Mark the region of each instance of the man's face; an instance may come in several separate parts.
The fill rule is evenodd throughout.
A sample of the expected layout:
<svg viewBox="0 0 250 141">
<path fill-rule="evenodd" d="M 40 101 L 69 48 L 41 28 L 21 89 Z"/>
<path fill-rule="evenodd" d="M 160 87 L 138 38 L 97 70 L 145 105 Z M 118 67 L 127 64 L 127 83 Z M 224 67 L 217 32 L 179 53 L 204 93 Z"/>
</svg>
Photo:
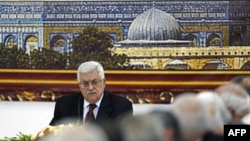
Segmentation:
<svg viewBox="0 0 250 141">
<path fill-rule="evenodd" d="M 96 103 L 101 97 L 104 91 L 105 85 L 105 80 L 101 79 L 101 78 L 96 70 L 92 72 L 86 73 L 81 73 L 80 78 L 80 82 L 79 84 L 80 90 L 84 98 L 90 103 Z"/>
</svg>

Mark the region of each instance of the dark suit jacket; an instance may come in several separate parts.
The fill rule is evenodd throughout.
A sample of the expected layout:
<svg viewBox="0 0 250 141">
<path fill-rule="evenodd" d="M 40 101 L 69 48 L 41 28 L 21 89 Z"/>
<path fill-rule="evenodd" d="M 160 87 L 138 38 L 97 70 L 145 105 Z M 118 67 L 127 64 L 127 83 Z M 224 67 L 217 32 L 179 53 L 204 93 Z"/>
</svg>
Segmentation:
<svg viewBox="0 0 250 141">
<path fill-rule="evenodd" d="M 224 136 L 222 135 L 217 135 L 211 132 L 206 133 L 202 138 L 201 141 L 224 141 Z"/>
<path fill-rule="evenodd" d="M 77 94 L 73 94 L 61 97 L 56 100 L 56 102 L 54 112 L 54 116 L 49 124 L 54 125 L 65 124 L 67 118 L 68 119 L 77 120 L 78 122 L 82 122 L 83 120 L 83 105 L 84 99 L 81 93 Z M 104 91 L 103 99 L 102 99 L 99 110 L 97 114 L 96 121 L 111 120 L 113 120 L 119 117 L 124 114 L 133 114 L 133 110 L 132 103 L 127 99 L 120 96 L 115 95 L 107 91 Z"/>
</svg>

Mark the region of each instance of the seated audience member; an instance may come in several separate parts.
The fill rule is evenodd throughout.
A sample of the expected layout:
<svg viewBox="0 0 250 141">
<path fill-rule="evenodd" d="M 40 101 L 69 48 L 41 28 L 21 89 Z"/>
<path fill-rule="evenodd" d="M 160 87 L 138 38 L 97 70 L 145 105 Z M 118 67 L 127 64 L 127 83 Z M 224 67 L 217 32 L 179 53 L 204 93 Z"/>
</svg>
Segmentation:
<svg viewBox="0 0 250 141">
<path fill-rule="evenodd" d="M 212 119 L 210 124 L 211 128 L 214 128 L 214 130 L 204 135 L 201 140 L 204 141 L 223 141 L 224 131 L 224 124 L 227 124 L 230 120 L 231 122 L 231 116 L 229 112 L 221 98 L 215 92 L 211 91 L 203 91 L 199 93 L 198 92 L 197 97 L 198 99 L 207 104 L 208 104 L 209 108 L 209 111 L 211 119 Z"/>
<path fill-rule="evenodd" d="M 164 125 L 165 129 L 164 135 L 165 141 L 182 141 L 182 138 L 180 129 L 179 124 L 176 117 L 172 112 L 171 110 L 163 110 L 165 111 L 161 110 L 152 110 L 149 114 L 152 116 L 154 116 L 159 119 L 162 123 Z"/>
<path fill-rule="evenodd" d="M 106 83 L 105 77 L 104 70 L 101 64 L 97 62 L 93 61 L 83 62 L 78 68 L 77 73 L 77 79 L 80 91 L 78 94 L 71 94 L 58 98 L 56 101 L 54 112 L 54 115 L 49 125 L 56 125 L 64 123 L 67 121 L 71 121 L 74 120 L 81 123 L 84 122 L 88 122 L 99 120 L 113 120 L 124 114 L 128 114 L 132 115 L 133 111 L 132 102 L 125 98 L 111 93 L 105 90 L 105 81 Z M 93 104 L 94 108 L 91 108 Z"/>
<path fill-rule="evenodd" d="M 237 76 L 233 78 L 229 81 L 232 83 L 235 83 L 241 85 L 248 93 L 249 96 L 250 94 L 250 76 Z M 247 115 L 242 118 L 242 122 L 246 124 L 250 124 L 250 113 L 247 114 Z"/>
<path fill-rule="evenodd" d="M 119 118 L 117 120 L 113 120 L 99 121 L 91 124 L 95 124 L 102 128 L 106 134 L 109 140 L 110 141 L 123 141 L 123 137 L 118 127 L 118 123 L 119 119 L 118 121 Z M 119 117 L 122 118 L 124 116 Z"/>
<path fill-rule="evenodd" d="M 50 134 L 39 139 L 39 141 L 109 141 L 108 137 L 107 137 L 106 133 L 103 129 L 98 126 L 93 124 L 89 124 L 88 126 L 76 126 L 69 128 L 68 128 L 58 131 L 54 134 Z"/>
<path fill-rule="evenodd" d="M 235 83 L 240 85 L 246 90 L 249 95 L 250 95 L 250 76 L 237 76 L 233 78 L 229 81 L 232 83 Z"/>
<path fill-rule="evenodd" d="M 174 100 L 172 107 L 173 112 L 176 116 L 178 120 L 180 127 L 182 135 L 184 141 L 196 141 L 202 138 L 206 133 L 211 132 L 214 130 L 209 125 L 213 121 L 210 116 L 209 109 L 207 105 L 197 98 L 195 93 L 184 93 L 180 95 Z"/>
<path fill-rule="evenodd" d="M 231 115 L 232 119 L 232 121 L 227 124 L 245 124 L 242 122 L 242 118 L 247 115 L 250 111 L 250 98 L 246 90 L 241 86 L 237 84 L 233 83 L 227 83 L 229 84 L 222 85 L 216 88 L 215 91 L 221 98 L 225 104 Z"/>
<path fill-rule="evenodd" d="M 125 116 L 118 121 L 118 129 L 121 134 L 123 141 L 164 141 L 164 137 L 165 127 L 162 123 L 162 121 L 156 116 L 154 116 L 146 114 L 141 114 L 139 115 L 129 116 Z"/>
</svg>

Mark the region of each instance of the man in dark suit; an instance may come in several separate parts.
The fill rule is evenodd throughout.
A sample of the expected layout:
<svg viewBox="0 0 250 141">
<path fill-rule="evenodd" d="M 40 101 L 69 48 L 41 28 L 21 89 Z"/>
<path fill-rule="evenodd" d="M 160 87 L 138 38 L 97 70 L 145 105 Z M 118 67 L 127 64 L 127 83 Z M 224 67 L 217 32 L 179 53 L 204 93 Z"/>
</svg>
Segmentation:
<svg viewBox="0 0 250 141">
<path fill-rule="evenodd" d="M 98 121 L 113 120 L 125 114 L 133 115 L 133 110 L 132 103 L 127 99 L 117 95 L 115 95 L 105 90 L 105 77 L 104 70 L 101 64 L 97 62 L 93 61 L 89 61 L 81 64 L 78 68 L 77 75 L 77 79 L 81 93 L 77 94 L 67 95 L 57 99 L 55 106 L 54 112 L 54 116 L 51 121 L 49 125 L 57 125 L 67 123 L 68 121 L 72 122 L 72 121 L 76 122 L 85 123 L 89 118 L 89 114 L 91 110 L 91 105 L 95 104 L 92 113 L 91 113 L 93 117 L 92 121 Z"/>
</svg>

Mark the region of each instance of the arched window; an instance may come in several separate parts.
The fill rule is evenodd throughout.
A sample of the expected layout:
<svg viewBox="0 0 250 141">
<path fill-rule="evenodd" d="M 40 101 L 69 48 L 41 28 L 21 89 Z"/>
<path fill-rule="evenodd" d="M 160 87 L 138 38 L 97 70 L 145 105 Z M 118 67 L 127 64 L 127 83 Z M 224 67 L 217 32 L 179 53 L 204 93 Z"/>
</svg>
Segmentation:
<svg viewBox="0 0 250 141">
<path fill-rule="evenodd" d="M 152 69 L 152 67 L 146 63 L 142 62 L 134 62 L 130 64 L 130 67 L 133 69 Z"/>
<path fill-rule="evenodd" d="M 216 70 L 229 69 L 229 66 L 221 60 L 215 59 L 217 60 L 213 60 L 207 63 L 203 68 L 203 70 Z"/>
<path fill-rule="evenodd" d="M 233 32 L 231 36 L 230 42 L 232 46 L 239 46 L 243 45 L 242 42 L 243 44 L 243 40 L 240 33 L 234 32 Z"/>
<path fill-rule="evenodd" d="M 55 46 L 53 47 L 63 47 L 67 44 L 66 43 L 64 39 L 60 39 L 55 42 Z"/>
<path fill-rule="evenodd" d="M 217 34 L 213 34 L 209 36 L 207 46 L 221 46 L 221 39 L 220 38 Z"/>
<path fill-rule="evenodd" d="M 241 69 L 244 70 L 250 70 L 250 62 L 248 62 L 244 64 Z"/>
<path fill-rule="evenodd" d="M 164 68 L 164 69 L 171 70 L 189 70 L 190 69 L 189 65 L 185 62 L 181 60 L 175 59 L 177 60 L 174 60 L 167 64 Z"/>
<path fill-rule="evenodd" d="M 192 45 L 190 46 L 195 46 L 196 48 L 197 44 L 197 39 L 194 37 L 196 36 L 194 36 L 190 34 L 188 35 L 183 39 L 186 40 L 192 41 Z"/>
<path fill-rule="evenodd" d="M 61 53 L 66 52 L 66 41 L 62 36 L 58 35 L 54 37 L 51 42 L 51 48 L 56 51 L 61 52 Z"/>
<path fill-rule="evenodd" d="M 28 52 L 28 54 L 34 50 L 34 49 L 38 49 L 38 41 L 37 37 L 33 36 L 29 36 L 26 40 L 26 44 L 25 42 L 26 46 L 25 44 L 26 52 L 27 54 Z"/>
<path fill-rule="evenodd" d="M 9 48 L 11 48 L 17 45 L 15 39 L 11 37 L 12 38 L 7 39 L 6 46 Z"/>
</svg>

